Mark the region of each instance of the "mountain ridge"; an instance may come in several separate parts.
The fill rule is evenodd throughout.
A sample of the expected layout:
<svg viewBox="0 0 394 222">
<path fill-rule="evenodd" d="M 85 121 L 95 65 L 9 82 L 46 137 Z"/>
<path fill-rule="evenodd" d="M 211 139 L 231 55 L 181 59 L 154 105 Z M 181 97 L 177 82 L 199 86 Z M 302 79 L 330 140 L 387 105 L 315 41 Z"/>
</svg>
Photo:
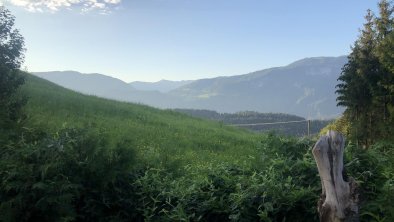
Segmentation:
<svg viewBox="0 0 394 222">
<path fill-rule="evenodd" d="M 93 78 L 94 74 L 85 75 L 81 73 L 70 82 L 64 82 L 65 77 L 55 79 L 49 72 L 34 74 L 68 88 L 81 92 L 118 100 L 141 103 L 160 108 L 174 108 L 205 109 L 221 112 L 232 113 L 248 110 L 266 113 L 268 112 L 293 114 L 307 118 L 332 118 L 342 114 L 342 109 L 336 106 L 335 86 L 343 65 L 347 62 L 347 56 L 337 57 L 314 57 L 301 59 L 282 67 L 275 67 L 233 76 L 221 76 L 213 78 L 207 78 L 191 81 L 169 81 L 165 80 L 154 83 L 149 83 L 150 90 L 135 87 L 135 84 L 127 83 L 112 77 L 106 78 L 105 87 L 101 89 L 96 85 L 91 85 L 93 80 L 86 82 L 85 78 Z M 160 88 L 162 83 L 171 83 L 169 87 Z M 88 84 L 83 86 L 81 82 Z M 102 74 L 97 74 L 104 78 Z M 99 86 L 104 85 L 100 82 Z"/>
<path fill-rule="evenodd" d="M 172 90 L 182 86 L 190 83 L 194 81 L 192 80 L 186 80 L 174 81 L 162 79 L 162 80 L 155 82 L 154 82 L 134 81 L 127 84 L 138 90 L 147 91 L 158 91 L 164 93 L 166 93 Z"/>
</svg>

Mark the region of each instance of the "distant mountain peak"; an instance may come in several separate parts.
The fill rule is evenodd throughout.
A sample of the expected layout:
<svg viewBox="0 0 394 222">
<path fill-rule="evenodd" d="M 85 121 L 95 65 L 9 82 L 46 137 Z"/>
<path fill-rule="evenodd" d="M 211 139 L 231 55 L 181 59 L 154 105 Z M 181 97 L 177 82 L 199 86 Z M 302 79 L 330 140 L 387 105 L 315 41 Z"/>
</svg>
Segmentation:
<svg viewBox="0 0 394 222">
<path fill-rule="evenodd" d="M 65 87 L 81 92 L 118 100 L 142 103 L 161 108 L 184 108 L 213 110 L 222 113 L 233 113 L 244 110 L 267 113 L 286 113 L 311 118 L 330 118 L 340 115 L 342 110 L 336 106 L 335 86 L 343 66 L 347 61 L 347 56 L 337 57 L 314 57 L 302 59 L 294 62 L 287 66 L 271 68 L 240 75 L 202 79 L 191 81 L 172 81 L 163 79 L 156 82 L 136 82 L 126 83 L 118 79 L 100 74 L 83 74 L 73 71 L 68 71 L 48 73 L 34 73 L 37 75 Z"/>
<path fill-rule="evenodd" d="M 322 56 L 320 57 L 307 57 L 296 61 L 284 67 L 292 68 L 300 66 L 308 66 L 315 65 L 313 66 L 324 64 L 328 64 L 339 61 L 347 61 L 347 56 L 328 57 Z"/>
<path fill-rule="evenodd" d="M 129 83 L 131 86 L 138 90 L 147 91 L 157 91 L 162 93 L 166 93 L 170 91 L 186 85 L 194 81 L 188 80 L 174 81 L 162 79 L 162 80 L 155 82 L 149 82 L 137 81 Z"/>
</svg>

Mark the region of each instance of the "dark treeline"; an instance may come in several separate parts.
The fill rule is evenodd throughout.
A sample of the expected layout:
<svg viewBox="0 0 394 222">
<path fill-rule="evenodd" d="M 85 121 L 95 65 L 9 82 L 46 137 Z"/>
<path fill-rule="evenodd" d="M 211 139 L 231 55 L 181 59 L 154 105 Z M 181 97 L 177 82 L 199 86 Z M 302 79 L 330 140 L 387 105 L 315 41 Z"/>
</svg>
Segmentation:
<svg viewBox="0 0 394 222">
<path fill-rule="evenodd" d="M 352 52 L 348 57 L 348 63 L 343 67 L 341 75 L 339 78 L 340 83 L 337 86 L 338 100 L 338 105 L 346 107 L 344 117 L 349 123 L 349 136 L 360 145 L 367 147 L 379 140 L 385 140 L 390 139 L 394 124 L 394 34 L 393 6 L 388 1 L 384 0 L 379 3 L 379 15 L 375 16 L 369 9 L 365 17 L 366 21 L 359 37 L 352 48 Z"/>
<path fill-rule="evenodd" d="M 304 136 L 308 134 L 308 124 L 305 118 L 294 115 L 279 113 L 261 113 L 252 111 L 248 111 L 233 113 L 220 113 L 213 111 L 209 110 L 189 109 L 173 109 L 176 111 L 184 113 L 195 117 L 223 122 L 225 124 L 231 125 L 242 124 L 249 124 L 272 123 L 279 123 L 277 124 L 260 125 L 238 126 L 240 127 L 259 132 L 273 132 L 284 135 L 299 136 Z M 326 126 L 334 120 L 311 120 L 310 129 L 310 134 L 317 134 Z M 293 121 L 303 121 L 301 122 L 292 122 Z"/>
</svg>

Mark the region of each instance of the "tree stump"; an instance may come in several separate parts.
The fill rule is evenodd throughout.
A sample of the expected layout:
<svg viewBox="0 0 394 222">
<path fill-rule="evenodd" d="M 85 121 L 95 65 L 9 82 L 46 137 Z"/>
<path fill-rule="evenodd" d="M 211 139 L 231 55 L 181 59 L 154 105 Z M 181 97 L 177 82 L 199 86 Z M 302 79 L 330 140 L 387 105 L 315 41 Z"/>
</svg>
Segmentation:
<svg viewBox="0 0 394 222">
<path fill-rule="evenodd" d="M 329 130 L 326 136 L 322 136 L 316 143 L 312 151 L 315 160 L 317 164 L 322 186 L 322 193 L 319 201 L 318 202 L 318 207 L 319 217 L 321 222 L 355 221 L 359 221 L 357 184 L 353 178 L 349 178 L 349 181 L 344 181 L 343 174 L 344 169 L 343 164 L 343 157 L 345 140 L 341 133 Z"/>
</svg>

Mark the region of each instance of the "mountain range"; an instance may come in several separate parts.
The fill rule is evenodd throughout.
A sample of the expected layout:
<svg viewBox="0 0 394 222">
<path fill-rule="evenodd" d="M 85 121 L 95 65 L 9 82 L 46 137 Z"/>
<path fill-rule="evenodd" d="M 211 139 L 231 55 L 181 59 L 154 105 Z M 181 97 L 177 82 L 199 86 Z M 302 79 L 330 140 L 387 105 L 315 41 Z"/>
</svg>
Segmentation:
<svg viewBox="0 0 394 222">
<path fill-rule="evenodd" d="M 148 82 L 136 81 L 129 83 L 129 85 L 138 90 L 149 91 L 158 91 L 163 93 L 167 93 L 177 88 L 181 87 L 190 83 L 194 81 L 190 80 L 174 81 L 165 80 L 161 80 L 157 82 Z"/>
<path fill-rule="evenodd" d="M 203 79 L 191 81 L 173 81 L 163 80 L 154 83 L 142 82 L 135 82 L 127 83 L 115 78 L 99 74 L 83 74 L 73 71 L 35 72 L 33 74 L 67 88 L 87 94 L 123 101 L 141 103 L 160 108 L 173 108 L 206 109 L 224 113 L 232 113 L 249 110 L 250 111 L 293 114 L 307 118 L 332 118 L 341 114 L 343 110 L 336 106 L 335 86 L 343 66 L 347 61 L 346 55 L 338 57 L 315 57 L 302 59 L 286 66 L 266 69 L 241 75 Z"/>
</svg>

